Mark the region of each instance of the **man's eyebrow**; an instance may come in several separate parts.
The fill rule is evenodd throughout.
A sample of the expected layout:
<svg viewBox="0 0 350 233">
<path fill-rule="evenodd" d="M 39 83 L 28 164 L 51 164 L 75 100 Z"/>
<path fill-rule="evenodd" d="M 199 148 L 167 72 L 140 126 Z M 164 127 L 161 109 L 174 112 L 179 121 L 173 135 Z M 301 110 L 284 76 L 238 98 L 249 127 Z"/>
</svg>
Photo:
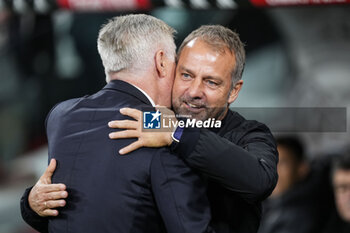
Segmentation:
<svg viewBox="0 0 350 233">
<path fill-rule="evenodd" d="M 204 79 L 209 79 L 216 80 L 222 82 L 222 80 L 219 76 L 215 76 L 207 75 L 209 76 L 204 76 Z"/>
<path fill-rule="evenodd" d="M 190 74 L 194 74 L 194 72 L 188 68 L 183 66 L 184 65 L 180 65 L 179 68 L 179 70 Z M 221 83 L 222 83 L 222 78 L 221 78 L 218 76 L 213 76 L 209 75 L 204 77 L 206 79 L 208 79 L 215 80 Z"/>
<path fill-rule="evenodd" d="M 180 65 L 179 69 L 182 71 L 184 71 L 188 73 L 193 74 L 194 72 L 190 70 L 190 69 L 185 67 L 182 65 Z"/>
<path fill-rule="evenodd" d="M 208 80 L 214 80 L 218 82 L 219 84 L 223 82 L 221 77 L 217 76 L 207 75 L 203 77 L 203 79 Z"/>
</svg>

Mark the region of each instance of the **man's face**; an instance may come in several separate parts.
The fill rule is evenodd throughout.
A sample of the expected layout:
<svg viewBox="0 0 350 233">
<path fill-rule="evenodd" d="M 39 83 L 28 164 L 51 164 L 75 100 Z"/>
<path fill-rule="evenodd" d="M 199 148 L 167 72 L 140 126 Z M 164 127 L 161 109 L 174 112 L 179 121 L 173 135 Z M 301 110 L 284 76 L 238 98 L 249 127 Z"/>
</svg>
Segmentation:
<svg viewBox="0 0 350 233">
<path fill-rule="evenodd" d="M 298 169 L 301 164 L 295 158 L 295 157 L 290 151 L 287 147 L 279 145 L 277 148 L 278 149 L 279 157 L 279 162 L 277 166 L 277 170 L 279 178 L 276 186 L 272 194 L 272 197 L 276 197 L 284 193 L 292 187 L 299 179 Z"/>
<path fill-rule="evenodd" d="M 340 217 L 345 221 L 349 223 L 350 223 L 350 170 L 345 170 L 340 169 L 336 170 L 333 176 L 333 183 L 335 196 L 336 206 Z"/>
<path fill-rule="evenodd" d="M 179 57 L 176 72 L 172 95 L 172 100 L 173 108 L 177 114 L 185 115 L 189 115 L 198 120 L 205 120 L 209 118 L 214 118 L 220 120 L 224 117 L 228 109 L 228 105 L 235 100 L 243 82 L 240 80 L 238 85 L 234 85 L 234 89 L 231 91 L 232 82 L 231 73 L 235 65 L 235 56 L 226 48 L 224 53 L 215 50 L 207 44 L 199 39 L 194 39 L 187 44 L 183 49 Z"/>
</svg>

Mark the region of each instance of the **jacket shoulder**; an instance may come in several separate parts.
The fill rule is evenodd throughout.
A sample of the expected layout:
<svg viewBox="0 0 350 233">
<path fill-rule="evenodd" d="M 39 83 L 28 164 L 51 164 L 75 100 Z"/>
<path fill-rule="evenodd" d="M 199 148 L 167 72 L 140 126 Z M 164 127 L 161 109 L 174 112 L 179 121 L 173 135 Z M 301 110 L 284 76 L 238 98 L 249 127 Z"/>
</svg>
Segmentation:
<svg viewBox="0 0 350 233">
<path fill-rule="evenodd" d="M 48 119 L 49 121 L 50 116 L 55 115 L 61 113 L 63 112 L 61 111 L 66 111 L 72 106 L 81 100 L 83 98 L 73 98 L 75 99 L 71 99 L 60 102 L 54 105 L 51 109 L 47 115 L 45 122 L 45 126 L 47 127 Z"/>
</svg>

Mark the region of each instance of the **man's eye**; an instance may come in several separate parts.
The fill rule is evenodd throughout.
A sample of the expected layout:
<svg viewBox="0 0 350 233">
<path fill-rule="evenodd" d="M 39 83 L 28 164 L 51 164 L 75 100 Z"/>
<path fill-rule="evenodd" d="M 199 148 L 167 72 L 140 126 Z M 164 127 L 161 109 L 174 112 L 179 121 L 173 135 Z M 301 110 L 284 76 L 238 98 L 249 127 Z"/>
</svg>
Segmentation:
<svg viewBox="0 0 350 233">
<path fill-rule="evenodd" d="M 209 86 L 214 87 L 218 86 L 218 83 L 215 82 L 210 80 L 208 80 L 206 81 Z"/>
<path fill-rule="evenodd" d="M 182 73 L 182 77 L 186 79 L 190 79 L 192 77 L 187 73 Z"/>
</svg>

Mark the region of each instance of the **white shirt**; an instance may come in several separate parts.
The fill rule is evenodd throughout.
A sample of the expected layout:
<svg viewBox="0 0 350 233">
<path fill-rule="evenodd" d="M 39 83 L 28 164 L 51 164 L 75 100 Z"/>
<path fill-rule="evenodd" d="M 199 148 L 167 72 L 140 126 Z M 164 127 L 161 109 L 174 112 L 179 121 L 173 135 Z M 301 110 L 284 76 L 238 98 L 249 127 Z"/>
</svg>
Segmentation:
<svg viewBox="0 0 350 233">
<path fill-rule="evenodd" d="M 144 91 L 140 88 L 135 85 L 131 84 L 132 85 L 144 94 L 148 99 L 149 100 L 153 107 L 155 107 L 155 104 L 151 97 Z"/>
</svg>

